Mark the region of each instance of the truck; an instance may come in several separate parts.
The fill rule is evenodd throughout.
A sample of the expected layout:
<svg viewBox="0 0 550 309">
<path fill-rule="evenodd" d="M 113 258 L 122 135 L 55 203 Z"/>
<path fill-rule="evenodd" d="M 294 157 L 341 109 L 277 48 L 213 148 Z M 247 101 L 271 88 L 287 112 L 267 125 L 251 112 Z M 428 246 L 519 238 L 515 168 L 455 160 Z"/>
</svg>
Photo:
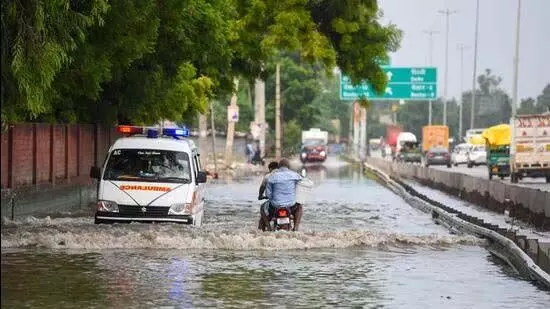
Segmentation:
<svg viewBox="0 0 550 309">
<path fill-rule="evenodd" d="M 510 175 L 510 152 L 511 130 L 509 124 L 501 124 L 485 129 L 482 135 L 486 142 L 486 160 L 488 169 L 489 181 L 494 177 L 492 176 L 497 176 L 503 179 Z"/>
<path fill-rule="evenodd" d="M 386 129 L 386 140 L 385 142 L 387 146 L 389 146 L 391 152 L 392 158 L 395 158 L 396 152 L 397 143 L 397 139 L 399 135 L 402 131 L 402 127 L 397 125 L 388 125 Z M 385 157 L 386 153 L 385 149 L 383 149 L 383 156 Z"/>
<path fill-rule="evenodd" d="M 421 163 L 422 159 L 422 154 L 420 150 L 419 144 L 416 137 L 413 133 L 409 132 L 401 132 L 397 138 L 396 152 L 397 154 L 395 160 L 402 162 L 406 162 Z"/>
<path fill-rule="evenodd" d="M 307 131 L 302 131 L 302 144 L 300 154 L 300 159 L 302 163 L 313 162 L 323 162 L 326 160 L 328 151 L 327 147 L 328 141 L 328 132 L 322 130 L 318 128 L 312 128 Z"/>
<path fill-rule="evenodd" d="M 449 127 L 442 125 L 431 125 L 427 126 L 424 126 L 422 132 L 422 150 L 425 154 L 430 148 L 435 147 L 449 148 Z"/>
<path fill-rule="evenodd" d="M 545 177 L 546 183 L 550 183 L 550 111 L 549 113 L 529 115 L 519 115 L 511 118 L 510 124 L 511 130 L 510 163 L 510 175 L 512 183 L 516 183 L 525 177 Z"/>
</svg>

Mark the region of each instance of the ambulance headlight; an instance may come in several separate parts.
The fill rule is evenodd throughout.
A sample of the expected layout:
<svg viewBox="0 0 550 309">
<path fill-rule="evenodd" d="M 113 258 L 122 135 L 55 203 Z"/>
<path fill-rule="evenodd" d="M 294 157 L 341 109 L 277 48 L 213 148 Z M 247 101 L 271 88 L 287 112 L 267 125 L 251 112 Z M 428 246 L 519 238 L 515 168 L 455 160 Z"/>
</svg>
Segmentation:
<svg viewBox="0 0 550 309">
<path fill-rule="evenodd" d="M 119 212 L 119 208 L 117 203 L 113 201 L 109 201 L 101 200 L 97 202 L 97 209 L 98 211 L 107 212 Z"/>
<path fill-rule="evenodd" d="M 179 203 L 175 204 L 172 204 L 170 207 L 169 211 L 169 215 L 177 215 L 190 214 L 191 212 L 191 204 L 189 203 Z"/>
</svg>

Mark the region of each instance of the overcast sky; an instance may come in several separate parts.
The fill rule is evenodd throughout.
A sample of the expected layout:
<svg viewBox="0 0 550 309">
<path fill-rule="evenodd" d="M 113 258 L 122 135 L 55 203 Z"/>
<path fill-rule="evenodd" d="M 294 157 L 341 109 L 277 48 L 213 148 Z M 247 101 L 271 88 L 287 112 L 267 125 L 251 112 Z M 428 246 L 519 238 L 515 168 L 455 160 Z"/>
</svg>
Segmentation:
<svg viewBox="0 0 550 309">
<path fill-rule="evenodd" d="M 460 82 L 460 54 L 457 44 L 463 44 L 469 47 L 464 53 L 464 87 L 468 89 L 472 88 L 476 0 L 378 0 L 384 14 L 383 23 L 392 22 L 405 32 L 400 49 L 391 56 L 392 66 L 427 66 L 429 58 L 429 37 L 423 30 L 432 29 L 440 32 L 434 36 L 433 65 L 438 68 L 438 96 L 444 96 L 445 45 L 445 16 L 437 13 L 438 10 L 448 8 L 458 12 L 450 16 L 449 49 L 448 97 L 458 97 L 461 91 Z M 502 86 L 510 95 L 512 87 L 517 4 L 517 0 L 480 0 L 480 14 L 477 67 L 478 75 L 487 68 L 491 68 L 493 72 L 503 78 Z M 546 84 L 550 83 L 550 0 L 522 0 L 520 43 L 520 56 L 518 93 L 520 98 L 538 96 Z"/>
</svg>

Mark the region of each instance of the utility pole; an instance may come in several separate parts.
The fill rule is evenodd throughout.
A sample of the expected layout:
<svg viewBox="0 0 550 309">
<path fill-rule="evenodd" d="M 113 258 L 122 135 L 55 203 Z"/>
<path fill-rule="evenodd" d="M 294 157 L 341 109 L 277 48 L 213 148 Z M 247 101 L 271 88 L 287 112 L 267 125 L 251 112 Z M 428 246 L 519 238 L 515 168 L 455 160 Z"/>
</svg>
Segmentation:
<svg viewBox="0 0 550 309">
<path fill-rule="evenodd" d="M 429 29 L 431 30 L 425 30 L 424 33 L 426 33 L 429 37 L 429 53 L 428 66 L 432 66 L 433 64 L 433 37 L 434 35 L 440 33 L 437 31 L 433 30 Z M 430 98 L 429 103 L 429 125 L 432 125 L 432 101 Z"/>
<path fill-rule="evenodd" d="M 229 166 L 232 162 L 232 154 L 234 137 L 235 129 L 235 121 L 232 120 L 228 112 L 228 120 L 227 118 L 228 123 L 226 140 L 225 159 L 225 164 Z M 237 105 L 237 94 L 239 85 L 239 81 L 236 77 L 234 80 L 234 88 L 230 104 L 227 111 L 232 111 L 237 110 L 238 106 Z"/>
<path fill-rule="evenodd" d="M 448 58 L 449 50 L 448 52 L 449 46 L 449 30 L 450 26 L 449 23 L 450 19 L 450 15 L 458 12 L 455 10 L 444 9 L 446 10 L 439 10 L 438 13 L 445 15 L 446 19 L 446 37 L 445 60 L 444 83 L 444 87 L 443 110 L 443 125 L 447 125 L 447 103 L 448 83 Z"/>
<path fill-rule="evenodd" d="M 280 98 L 280 65 L 281 64 L 277 63 L 276 68 L 276 93 L 275 122 L 275 126 L 276 134 L 275 138 L 276 158 L 277 161 L 281 159 L 281 137 L 280 106 L 281 105 Z"/>
<path fill-rule="evenodd" d="M 462 94 L 464 90 L 463 84 L 464 66 L 464 50 L 470 49 L 468 48 L 470 47 L 463 45 L 465 44 L 460 44 L 459 43 L 458 48 L 460 51 L 460 85 L 461 97 L 459 109 L 459 130 L 458 134 L 459 140 L 462 136 L 463 128 L 463 106 L 464 102 Z"/>
<path fill-rule="evenodd" d="M 204 155 L 205 154 L 207 153 L 206 147 L 207 143 L 208 118 L 208 114 L 204 113 L 206 114 L 199 114 L 198 116 L 199 128 L 199 145 L 200 153 Z"/>
<path fill-rule="evenodd" d="M 517 17 L 515 50 L 514 60 L 514 74 L 513 81 L 512 113 L 512 117 L 515 117 L 517 112 L 518 90 L 518 80 L 519 60 L 519 56 L 520 34 L 521 10 L 521 0 L 517 0 Z"/>
<path fill-rule="evenodd" d="M 215 123 L 214 118 L 215 120 L 214 114 L 214 110 L 212 101 L 210 101 L 210 106 L 211 122 L 212 142 L 212 151 L 214 164 L 215 170 L 215 174 L 219 173 L 218 172 L 217 160 L 216 149 L 216 140 L 215 142 L 216 136 Z"/>
<path fill-rule="evenodd" d="M 473 64 L 472 87 L 471 111 L 470 120 L 470 129 L 474 129 L 475 123 L 475 115 L 476 93 L 476 89 L 477 67 L 477 59 L 478 43 L 479 21 L 479 10 L 480 2 L 481 1 L 477 0 L 476 7 L 476 16 L 475 27 L 474 50 L 474 60 Z"/>
<path fill-rule="evenodd" d="M 259 140 L 261 153 L 262 157 L 265 156 L 265 133 L 266 129 L 265 118 L 265 82 L 260 79 L 256 79 L 254 89 L 254 99 L 255 113 L 254 126 L 261 127 L 257 131 L 259 134 L 258 138 Z"/>
</svg>

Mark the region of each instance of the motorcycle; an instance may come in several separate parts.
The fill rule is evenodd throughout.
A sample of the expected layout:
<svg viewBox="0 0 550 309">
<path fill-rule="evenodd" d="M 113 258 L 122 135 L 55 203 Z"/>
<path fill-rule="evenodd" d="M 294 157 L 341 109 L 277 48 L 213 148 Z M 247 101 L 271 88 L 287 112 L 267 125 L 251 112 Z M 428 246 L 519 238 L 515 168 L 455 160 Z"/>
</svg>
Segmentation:
<svg viewBox="0 0 550 309">
<path fill-rule="evenodd" d="M 271 219 L 270 223 L 272 231 L 281 230 L 291 231 L 293 229 L 293 225 L 294 219 L 291 211 L 289 207 L 280 207 L 275 210 L 275 214 Z"/>
<path fill-rule="evenodd" d="M 270 231 L 284 230 L 289 231 L 293 230 L 294 226 L 294 217 L 289 207 L 277 207 L 268 222 Z M 266 201 L 262 206 L 262 212 L 269 207 L 269 201 Z M 267 226 L 264 226 L 263 231 L 266 231 Z M 266 199 L 265 197 L 261 199 Z"/>
</svg>

